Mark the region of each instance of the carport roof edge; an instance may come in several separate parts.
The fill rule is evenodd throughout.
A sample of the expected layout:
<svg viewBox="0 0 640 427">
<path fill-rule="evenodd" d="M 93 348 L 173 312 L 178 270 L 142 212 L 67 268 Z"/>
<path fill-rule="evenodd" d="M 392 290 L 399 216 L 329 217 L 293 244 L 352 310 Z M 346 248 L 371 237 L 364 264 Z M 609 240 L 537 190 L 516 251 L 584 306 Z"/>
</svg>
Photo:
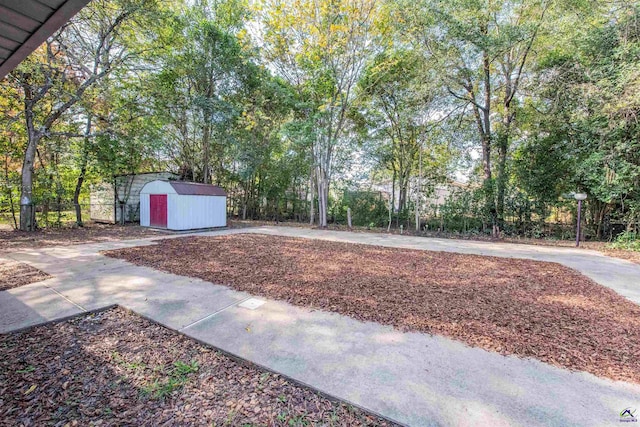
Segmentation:
<svg viewBox="0 0 640 427">
<path fill-rule="evenodd" d="M 21 63 L 24 59 L 68 21 L 90 1 L 87 0 L 0 0 L 0 7 L 1 16 L 0 23 L 0 80 Z"/>
</svg>

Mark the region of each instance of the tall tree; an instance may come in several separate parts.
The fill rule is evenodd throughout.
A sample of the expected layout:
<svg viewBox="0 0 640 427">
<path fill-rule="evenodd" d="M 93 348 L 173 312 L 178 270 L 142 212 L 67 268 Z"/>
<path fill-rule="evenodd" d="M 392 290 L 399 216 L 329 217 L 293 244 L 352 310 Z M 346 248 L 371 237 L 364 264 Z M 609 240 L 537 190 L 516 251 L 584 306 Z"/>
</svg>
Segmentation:
<svg viewBox="0 0 640 427">
<path fill-rule="evenodd" d="M 20 229 L 27 231 L 34 230 L 35 210 L 33 206 L 33 180 L 36 154 L 41 141 L 52 136 L 55 132 L 55 127 L 66 114 L 84 98 L 87 91 L 128 59 L 128 52 L 119 41 L 124 28 L 133 22 L 137 13 L 145 9 L 147 2 L 124 1 L 120 3 L 96 1 L 58 32 L 7 77 L 10 82 L 20 88 L 23 108 L 20 113 L 25 123 L 27 142 L 24 155 L 21 177 L 20 218 Z"/>
<path fill-rule="evenodd" d="M 226 141 L 230 139 L 234 123 L 239 113 L 231 98 L 241 91 L 249 76 L 251 66 L 236 35 L 228 28 L 222 27 L 219 21 L 227 22 L 231 6 L 224 2 L 209 2 L 201 1 L 186 11 L 179 11 L 174 17 L 167 41 L 171 47 L 162 58 L 163 67 L 153 83 L 152 101 L 156 112 L 163 120 L 167 134 L 167 153 L 177 167 L 185 171 L 187 178 L 206 183 L 214 181 L 220 185 L 223 175 L 223 155 Z"/>
<path fill-rule="evenodd" d="M 552 0 L 521 1 L 489 0 L 453 1 L 427 0 L 413 5 L 410 28 L 413 39 L 433 61 L 440 63 L 441 76 L 451 98 L 463 104 L 466 112 L 471 114 L 474 120 L 480 146 L 487 214 L 491 220 L 494 235 L 498 235 L 503 224 L 505 187 L 507 182 L 506 164 L 513 133 L 517 108 L 518 96 L 530 65 L 534 45 L 547 22 L 546 15 Z M 497 168 L 493 168 L 493 160 L 497 153 Z"/>
<path fill-rule="evenodd" d="M 365 137 L 365 147 L 372 149 L 379 161 L 392 172 L 392 199 L 395 200 L 396 182 L 398 190 L 398 214 L 407 208 L 410 180 L 415 177 L 415 171 L 419 164 L 420 154 L 427 138 L 433 106 L 432 102 L 437 93 L 430 83 L 430 78 L 423 57 L 410 50 L 391 50 L 378 55 L 369 65 L 359 84 L 363 99 L 359 102 L 361 118 L 360 122 L 370 130 Z"/>
<path fill-rule="evenodd" d="M 264 47 L 267 59 L 272 63 L 277 73 L 298 90 L 299 99 L 307 101 L 305 119 L 313 124 L 314 133 L 312 147 L 315 181 L 317 188 L 320 226 L 327 227 L 329 190 L 332 177 L 336 153 L 345 136 L 349 110 L 356 97 L 354 89 L 364 70 L 367 62 L 377 48 L 375 22 L 377 11 L 376 0 L 276 0 L 267 2 L 263 5 Z"/>
<path fill-rule="evenodd" d="M 538 89 L 532 111 L 532 122 L 536 124 L 530 131 L 530 140 L 520 151 L 519 155 L 526 158 L 547 157 L 559 157 L 558 161 L 545 161 L 537 164 L 541 176 L 547 179 L 558 176 L 558 170 L 568 170 L 563 179 L 570 187 L 566 191 L 582 191 L 588 193 L 589 221 L 594 224 L 596 237 L 604 238 L 605 220 L 609 215 L 615 220 L 626 222 L 629 229 L 636 227 L 640 212 L 640 193 L 637 189 L 640 182 L 639 129 L 636 118 L 640 115 L 640 77 L 637 71 L 640 63 L 636 53 L 640 47 L 640 8 L 635 4 L 619 3 L 615 7 L 605 4 L 582 15 L 581 22 L 574 22 L 571 31 L 564 36 L 563 43 L 554 46 L 542 54 L 539 63 Z M 521 177 L 523 187 L 530 185 L 530 176 Z"/>
</svg>

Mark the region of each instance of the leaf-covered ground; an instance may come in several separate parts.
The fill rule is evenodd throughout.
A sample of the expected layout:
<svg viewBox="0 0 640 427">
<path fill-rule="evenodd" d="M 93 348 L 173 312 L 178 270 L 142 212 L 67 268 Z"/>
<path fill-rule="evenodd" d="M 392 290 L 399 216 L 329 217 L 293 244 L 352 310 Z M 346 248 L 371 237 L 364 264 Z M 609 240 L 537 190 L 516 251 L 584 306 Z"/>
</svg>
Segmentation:
<svg viewBox="0 0 640 427">
<path fill-rule="evenodd" d="M 26 264 L 11 260 L 0 259 L 0 291 L 6 290 L 47 279 L 51 277 L 46 273 Z"/>
<path fill-rule="evenodd" d="M 41 326 L 17 333 L 0 335 L 0 424 L 15 426 L 55 425 L 150 426 L 174 426 L 178 425 L 283 426 L 320 425 L 333 426 L 388 426 L 392 424 L 352 407 L 328 399 L 308 389 L 296 385 L 279 376 L 235 360 L 119 307 L 59 323 Z"/>
<path fill-rule="evenodd" d="M 192 237 L 161 240 L 158 245 L 110 251 L 107 255 L 180 275 L 196 277 L 256 295 L 287 301 L 296 305 L 337 312 L 360 320 L 392 325 L 401 329 L 448 336 L 468 344 L 504 354 L 535 358 L 560 367 L 586 371 L 608 378 L 640 383 L 640 307 L 573 270 L 559 264 L 527 260 L 401 249 L 317 240 L 248 234 L 214 237 Z"/>
<path fill-rule="evenodd" d="M 163 232 L 135 225 L 128 225 L 124 226 L 111 224 L 87 223 L 84 228 L 73 227 L 51 228 L 29 232 L 7 229 L 0 229 L 0 252 L 4 252 L 27 248 L 35 248 L 55 246 L 64 246 L 87 243 L 115 241 L 158 236 Z"/>
</svg>

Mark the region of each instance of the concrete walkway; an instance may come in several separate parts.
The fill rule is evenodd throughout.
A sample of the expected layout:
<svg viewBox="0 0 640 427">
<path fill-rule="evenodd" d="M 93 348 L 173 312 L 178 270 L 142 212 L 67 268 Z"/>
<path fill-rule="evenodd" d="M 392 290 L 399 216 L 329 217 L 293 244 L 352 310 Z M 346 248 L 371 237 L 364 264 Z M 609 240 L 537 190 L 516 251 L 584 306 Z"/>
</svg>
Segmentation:
<svg viewBox="0 0 640 427">
<path fill-rule="evenodd" d="M 640 408 L 640 386 L 602 379 L 583 372 L 574 373 L 533 360 L 501 356 L 445 338 L 416 333 L 403 333 L 375 323 L 364 323 L 336 314 L 309 310 L 270 300 L 255 310 L 239 307 L 250 295 L 199 280 L 164 273 L 102 256 L 98 252 L 103 250 L 153 244 L 158 238 L 21 251 L 7 255 L 13 259 L 26 262 L 53 275 L 51 279 L 0 293 L 0 333 L 21 328 L 112 304 L 120 304 L 167 326 L 314 387 L 320 390 L 408 425 L 416 426 L 437 425 L 558 425 L 601 426 L 619 424 L 619 412 L 627 407 Z M 350 233 L 283 227 L 263 227 L 205 233 L 211 235 L 253 232 L 410 248 L 527 258 L 559 262 L 576 269 L 640 304 L 640 266 L 584 250 L 369 234 Z"/>
</svg>

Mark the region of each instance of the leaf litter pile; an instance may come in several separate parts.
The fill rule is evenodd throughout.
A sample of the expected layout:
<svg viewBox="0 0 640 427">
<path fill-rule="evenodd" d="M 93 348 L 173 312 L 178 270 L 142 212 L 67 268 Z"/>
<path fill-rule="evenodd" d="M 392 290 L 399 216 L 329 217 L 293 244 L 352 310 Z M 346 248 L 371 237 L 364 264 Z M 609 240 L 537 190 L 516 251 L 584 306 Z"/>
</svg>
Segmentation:
<svg viewBox="0 0 640 427">
<path fill-rule="evenodd" d="M 107 255 L 176 274 L 198 278 L 264 297 L 287 301 L 295 305 L 335 312 L 361 320 L 391 325 L 403 330 L 443 335 L 493 352 L 534 358 L 560 367 L 588 372 L 612 379 L 640 383 L 640 307 L 575 271 L 556 263 L 473 255 L 391 248 L 367 245 L 253 234 L 213 237 L 191 237 L 161 240 L 158 245 L 109 251 Z"/>
<path fill-rule="evenodd" d="M 87 315 L 63 322 L 35 327 L 22 332 L 0 335 L 0 425 L 41 425 L 72 426 L 76 425 L 149 426 L 177 425 L 284 426 L 313 425 L 338 426 L 388 426 L 392 424 L 343 403 L 332 401 L 308 389 L 294 384 L 276 374 L 270 373 L 231 358 L 184 336 L 138 316 L 122 308 L 117 307 L 101 312 Z"/>
<path fill-rule="evenodd" d="M 6 290 L 33 283 L 47 279 L 51 277 L 46 273 L 27 264 L 11 260 L 0 259 L 0 291 Z"/>
</svg>

